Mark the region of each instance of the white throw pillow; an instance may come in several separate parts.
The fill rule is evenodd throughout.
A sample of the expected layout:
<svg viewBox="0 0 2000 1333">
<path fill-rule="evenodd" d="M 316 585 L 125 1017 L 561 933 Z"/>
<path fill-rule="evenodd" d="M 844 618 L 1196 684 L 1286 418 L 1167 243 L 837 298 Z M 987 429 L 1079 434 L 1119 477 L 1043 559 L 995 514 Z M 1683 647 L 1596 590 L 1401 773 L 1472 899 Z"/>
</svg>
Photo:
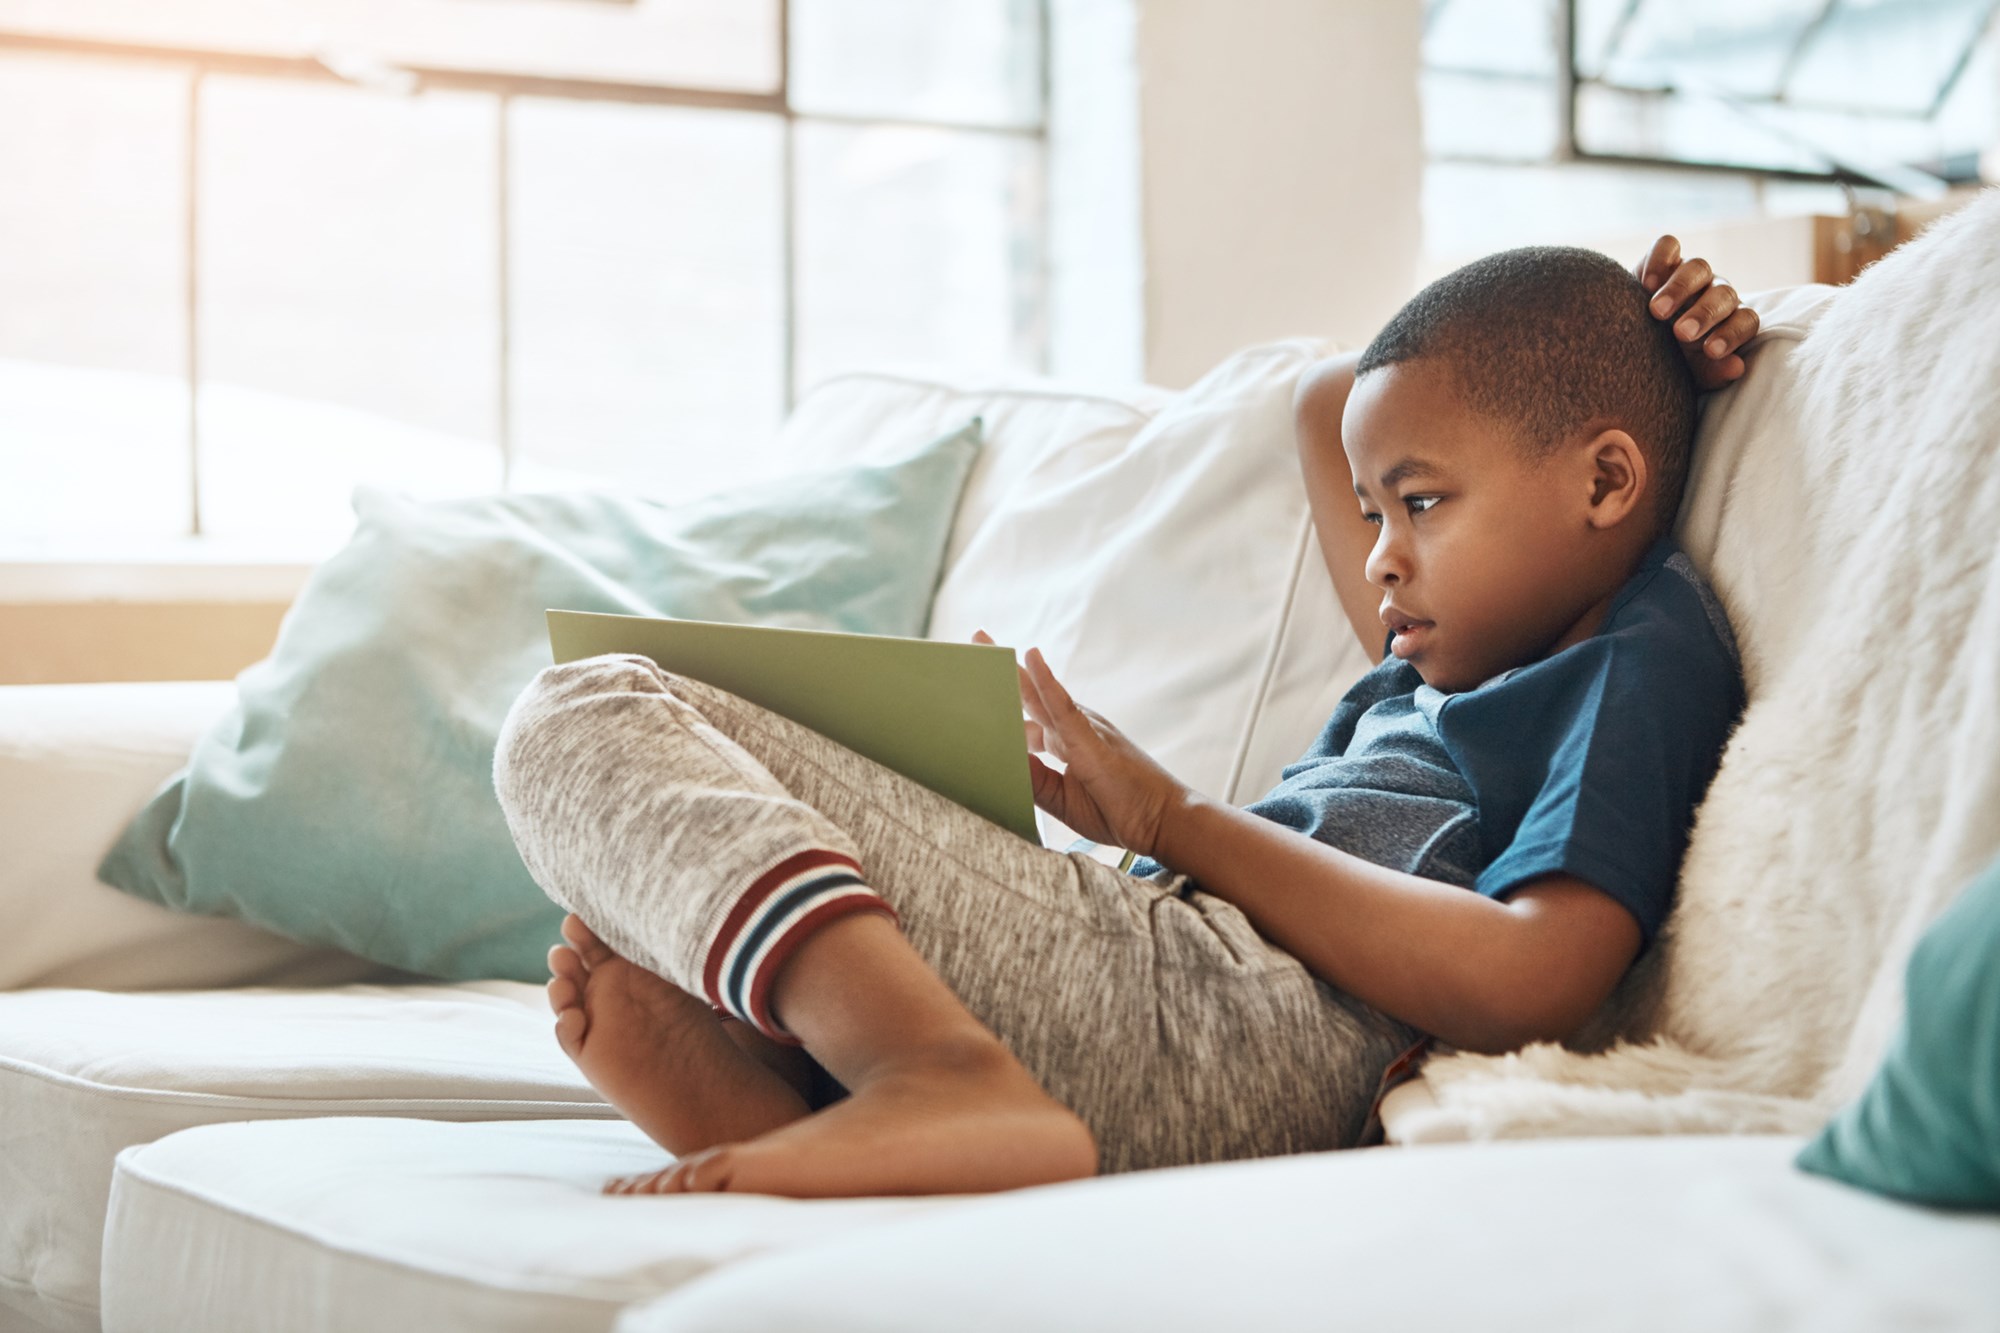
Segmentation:
<svg viewBox="0 0 2000 1333">
<path fill-rule="evenodd" d="M 782 452 L 790 459 L 865 454 L 872 440 L 970 410 L 986 415 L 988 448 L 962 502 L 928 631 L 934 639 L 963 640 L 979 627 L 1019 650 L 1038 645 L 1077 700 L 1101 712 L 1196 789 L 1240 804 L 1262 794 L 1309 744 L 1341 694 L 1366 665 L 1337 605 L 1313 536 L 1293 441 L 1291 398 L 1299 373 L 1330 349 L 1313 339 L 1291 339 L 1244 349 L 1180 395 L 1152 388 L 1086 394 L 1043 382 L 985 387 L 919 376 L 847 376 L 816 388 L 789 422 Z M 1044 816 L 1044 842 L 1064 847 L 1073 835 Z"/>
</svg>

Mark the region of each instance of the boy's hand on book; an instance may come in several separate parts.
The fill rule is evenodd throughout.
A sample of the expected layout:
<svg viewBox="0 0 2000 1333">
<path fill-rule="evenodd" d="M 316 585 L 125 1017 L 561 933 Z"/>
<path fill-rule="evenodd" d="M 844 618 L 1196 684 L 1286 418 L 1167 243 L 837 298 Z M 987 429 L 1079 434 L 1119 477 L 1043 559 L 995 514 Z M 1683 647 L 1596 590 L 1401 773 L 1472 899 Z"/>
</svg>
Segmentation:
<svg viewBox="0 0 2000 1333">
<path fill-rule="evenodd" d="M 1655 318 L 1674 320 L 1674 336 L 1700 390 L 1715 390 L 1741 377 L 1748 369 L 1739 351 L 1759 330 L 1757 312 L 1742 304 L 1734 287 L 1714 274 L 1710 264 L 1699 257 L 1682 261 L 1679 240 L 1671 235 L 1662 235 L 1634 270 L 1641 281 L 1652 294 L 1650 309 Z"/>
<path fill-rule="evenodd" d="M 1084 837 L 1151 855 L 1167 815 L 1187 795 L 1181 783 L 1099 714 L 1075 703 L 1035 647 L 1028 650 L 1019 674 L 1036 804 Z M 1060 772 L 1038 758 L 1044 752 L 1066 765 Z M 973 635 L 973 642 L 993 644 L 982 629 Z"/>
</svg>

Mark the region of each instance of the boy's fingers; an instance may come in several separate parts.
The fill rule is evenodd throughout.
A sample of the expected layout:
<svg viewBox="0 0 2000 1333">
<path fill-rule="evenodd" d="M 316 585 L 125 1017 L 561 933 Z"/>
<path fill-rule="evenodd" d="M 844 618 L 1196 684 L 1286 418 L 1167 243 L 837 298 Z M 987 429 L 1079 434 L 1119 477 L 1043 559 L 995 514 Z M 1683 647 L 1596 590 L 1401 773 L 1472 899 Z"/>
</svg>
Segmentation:
<svg viewBox="0 0 2000 1333">
<path fill-rule="evenodd" d="M 1674 324 L 1675 337 L 1682 342 L 1693 343 L 1702 338 L 1719 325 L 1740 306 L 1740 301 L 1734 289 L 1725 283 L 1719 282 L 1710 285 Z"/>
<path fill-rule="evenodd" d="M 1029 758 L 1031 784 L 1036 805 L 1062 820 L 1065 814 L 1063 775 L 1031 754 Z"/>
<path fill-rule="evenodd" d="M 1078 723 L 1083 720 L 1077 707 L 1041 656 L 1038 649 L 1031 648 L 1027 655 L 1028 669 L 1042 708 L 1036 716 L 1045 728 L 1047 739 L 1060 748 L 1066 735 L 1075 737 Z M 1067 764 L 1069 757 L 1061 748 L 1049 751 Z"/>
<path fill-rule="evenodd" d="M 1649 307 L 1656 317 L 1666 318 L 1711 284 L 1714 274 L 1708 262 L 1697 257 L 1680 264 L 1656 293 Z"/>
<path fill-rule="evenodd" d="M 1025 701 L 1030 715 L 1038 723 L 1050 731 L 1057 731 L 1057 726 L 1048 702 L 1042 693 L 1040 682 L 1031 669 L 1037 654 L 1030 648 L 1027 658 L 1028 665 L 1020 669 Z"/>
<path fill-rule="evenodd" d="M 1076 705 L 1049 667 L 1037 648 L 1031 648 L 1026 656 L 1033 680 L 1054 725 L 1059 728 L 1076 714 Z"/>
<path fill-rule="evenodd" d="M 1709 334 L 1703 345 L 1705 353 L 1712 358 L 1719 359 L 1740 349 L 1755 335 L 1759 327 L 1759 320 L 1755 311 L 1746 307 L 1739 307 Z"/>
<path fill-rule="evenodd" d="M 1030 715 L 1040 722 L 1046 723 L 1048 719 L 1041 712 L 1038 697 L 1028 673 L 1017 662 L 1017 681 L 1024 706 Z M 998 646 L 982 628 L 974 632 L 971 641 L 991 646 Z"/>
<path fill-rule="evenodd" d="M 1045 727 L 1053 727 L 1049 710 L 1033 678 L 1025 667 L 1017 665 L 1017 674 L 1024 707 L 1031 719 Z"/>
<path fill-rule="evenodd" d="M 1656 291 L 1678 261 L 1680 251 L 1678 239 L 1671 235 L 1662 235 L 1654 243 L 1648 252 L 1641 260 L 1636 272 L 1638 279 L 1651 291 Z"/>
</svg>

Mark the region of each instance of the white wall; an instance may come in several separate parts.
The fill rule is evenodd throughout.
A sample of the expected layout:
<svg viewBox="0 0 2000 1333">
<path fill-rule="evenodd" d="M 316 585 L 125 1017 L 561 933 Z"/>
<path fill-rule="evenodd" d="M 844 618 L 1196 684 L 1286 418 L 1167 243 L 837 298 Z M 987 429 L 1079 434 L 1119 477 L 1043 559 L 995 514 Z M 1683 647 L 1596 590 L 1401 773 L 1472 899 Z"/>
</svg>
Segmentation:
<svg viewBox="0 0 2000 1333">
<path fill-rule="evenodd" d="M 1365 341 L 1413 290 L 1421 237 L 1419 206 L 1423 165 L 1417 87 L 1421 8 L 1415 0 L 1055 0 L 1052 6 L 1051 197 L 1052 370 L 1062 376 L 1107 374 L 1182 387 L 1246 343 L 1308 333 L 1354 344 Z"/>
</svg>

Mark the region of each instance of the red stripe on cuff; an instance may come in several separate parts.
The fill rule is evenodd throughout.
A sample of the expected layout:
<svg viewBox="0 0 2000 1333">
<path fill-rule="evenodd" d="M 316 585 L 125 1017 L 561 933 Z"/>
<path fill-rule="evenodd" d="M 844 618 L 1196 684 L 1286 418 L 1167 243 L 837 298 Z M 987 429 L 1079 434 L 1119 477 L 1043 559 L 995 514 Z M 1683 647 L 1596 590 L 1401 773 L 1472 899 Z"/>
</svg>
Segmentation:
<svg viewBox="0 0 2000 1333">
<path fill-rule="evenodd" d="M 862 873 L 859 864 L 846 855 L 824 849 L 808 849 L 782 861 L 755 880 L 730 909 L 705 961 L 702 982 L 706 997 L 714 1006 L 723 1007 L 723 999 L 719 987 L 722 962 L 735 939 L 758 908 L 779 885 L 805 871 L 823 866 L 847 866 L 858 876 Z"/>
<path fill-rule="evenodd" d="M 769 993 L 774 979 L 786 959 L 822 924 L 838 917 L 860 911 L 885 912 L 900 928 L 900 916 L 887 901 L 875 895 L 849 894 L 820 905 L 800 917 L 771 945 L 756 973 L 750 980 L 747 1007 L 754 1026 L 766 1036 L 784 1045 L 801 1046 L 802 1042 L 777 1025 L 769 1006 Z"/>
</svg>

